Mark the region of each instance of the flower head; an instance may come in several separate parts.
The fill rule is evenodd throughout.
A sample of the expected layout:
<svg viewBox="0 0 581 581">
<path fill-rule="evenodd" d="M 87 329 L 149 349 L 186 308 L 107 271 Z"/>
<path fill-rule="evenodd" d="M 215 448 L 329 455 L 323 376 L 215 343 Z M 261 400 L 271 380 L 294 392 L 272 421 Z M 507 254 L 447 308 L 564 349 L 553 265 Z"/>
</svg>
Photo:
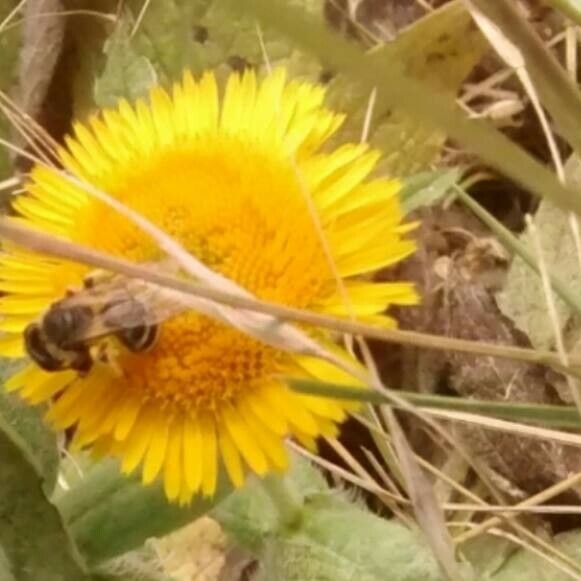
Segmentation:
<svg viewBox="0 0 581 581">
<path fill-rule="evenodd" d="M 390 325 L 394 322 L 382 313 L 389 304 L 414 304 L 417 296 L 409 283 L 374 283 L 363 275 L 401 260 L 413 251 L 413 243 L 402 236 L 409 227 L 401 224 L 397 182 L 369 177 L 379 156 L 363 144 L 347 144 L 327 153 L 321 148 L 339 126 L 343 118 L 323 107 L 324 90 L 308 83 L 287 82 L 281 70 L 258 82 L 253 72 L 231 76 L 221 97 L 212 73 L 195 80 L 188 73 L 169 93 L 159 88 L 133 106 L 123 100 L 115 110 L 106 110 L 75 126 L 58 158 L 77 182 L 41 164 L 33 169 L 25 191 L 13 204 L 15 212 L 29 225 L 125 259 L 141 262 L 159 261 L 164 257 L 156 243 L 129 220 L 83 190 L 78 179 L 104 191 L 162 228 L 210 268 L 226 276 L 263 300 Z M 220 460 L 234 485 L 241 486 L 248 471 L 262 475 L 271 470 L 284 470 L 288 462 L 284 439 L 291 436 L 311 445 L 319 435 L 334 435 L 349 406 L 344 402 L 293 393 L 283 381 L 289 375 L 351 384 L 352 380 L 329 363 L 275 349 L 231 327 L 192 311 L 162 322 L 156 344 L 146 352 L 131 352 L 118 344 L 115 365 L 97 361 L 84 376 L 70 369 L 50 373 L 32 364 L 11 378 L 6 386 L 32 403 L 53 400 L 47 417 L 58 430 L 75 425 L 75 444 L 120 458 L 124 472 L 140 467 L 145 484 L 162 475 L 167 497 L 187 502 L 196 492 L 214 493 Z M 23 331 L 72 288 L 80 288 L 91 268 L 62 260 L 40 256 L 9 245 L 0 257 L 0 329 L 4 332 L 0 352 L 15 357 L 24 356 Z"/>
</svg>

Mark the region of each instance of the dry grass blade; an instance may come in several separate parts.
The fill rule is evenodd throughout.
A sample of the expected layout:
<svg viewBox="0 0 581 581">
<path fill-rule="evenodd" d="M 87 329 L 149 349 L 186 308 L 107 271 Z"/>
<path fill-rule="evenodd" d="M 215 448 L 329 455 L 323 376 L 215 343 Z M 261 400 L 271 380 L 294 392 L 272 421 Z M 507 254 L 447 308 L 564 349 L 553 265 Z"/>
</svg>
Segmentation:
<svg viewBox="0 0 581 581">
<path fill-rule="evenodd" d="M 581 481 L 581 473 L 572 475 L 567 479 L 554 485 L 516 505 L 514 508 L 522 508 L 533 507 L 545 502 L 578 485 Z M 461 543 L 477 536 L 492 527 L 497 526 L 500 522 L 499 517 L 494 517 L 481 523 L 475 528 L 468 532 L 456 538 L 457 543 Z M 510 518 L 514 515 L 508 515 Z"/>
<path fill-rule="evenodd" d="M 394 414 L 389 412 L 389 428 L 398 457 L 401 469 L 407 484 L 407 489 L 410 496 L 416 517 L 439 563 L 449 579 L 458 580 L 462 579 L 454 555 L 452 540 L 447 529 L 443 511 L 438 502 L 432 485 L 416 461 L 414 453 Z"/>
<path fill-rule="evenodd" d="M 499 29 L 510 45 L 517 48 L 543 102 L 553 117 L 560 131 L 577 151 L 581 151 L 581 124 L 579 120 L 579 112 L 581 108 L 581 94 L 577 86 L 571 83 L 565 71 L 547 49 L 528 23 L 519 13 L 516 4 L 511 0 L 497 0 L 493 2 L 486 0 L 465 0 L 477 11 L 494 26 Z"/>
<path fill-rule="evenodd" d="M 548 365 L 561 370 L 562 368 L 556 353 L 471 341 L 457 340 L 441 336 L 383 328 L 353 322 L 343 319 L 245 297 L 238 296 L 166 274 L 156 269 L 113 257 L 88 247 L 72 243 L 18 224 L 7 218 L 0 218 L 0 236 L 32 251 L 78 262 L 171 289 L 193 296 L 205 298 L 231 306 L 272 315 L 283 320 L 290 320 L 340 332 L 363 336 L 389 342 L 404 343 L 435 350 L 453 350 L 461 352 Z M 570 364 L 573 368 L 581 366 L 581 358 L 577 356 L 570 356 Z"/>
<path fill-rule="evenodd" d="M 437 410 L 433 409 L 423 409 L 424 413 L 431 416 L 443 419 L 457 421 L 480 426 L 488 429 L 502 431 L 509 433 L 516 434 L 542 440 L 550 440 L 564 444 L 577 447 L 581 447 L 581 436 L 576 434 L 543 428 L 535 427 L 494 418 L 463 412 Z"/>
</svg>

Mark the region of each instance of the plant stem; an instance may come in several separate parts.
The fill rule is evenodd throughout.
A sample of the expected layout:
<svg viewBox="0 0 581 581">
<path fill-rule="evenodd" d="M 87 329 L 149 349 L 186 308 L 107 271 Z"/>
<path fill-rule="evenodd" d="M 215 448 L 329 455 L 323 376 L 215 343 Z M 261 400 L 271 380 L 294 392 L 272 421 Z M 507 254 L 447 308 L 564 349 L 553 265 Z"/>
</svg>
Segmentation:
<svg viewBox="0 0 581 581">
<path fill-rule="evenodd" d="M 278 513 L 280 527 L 286 529 L 291 529 L 296 527 L 299 523 L 302 517 L 302 501 L 298 494 L 293 490 L 282 476 L 274 474 L 269 474 L 261 480 L 262 487 L 268 495 L 271 501 Z"/>
</svg>

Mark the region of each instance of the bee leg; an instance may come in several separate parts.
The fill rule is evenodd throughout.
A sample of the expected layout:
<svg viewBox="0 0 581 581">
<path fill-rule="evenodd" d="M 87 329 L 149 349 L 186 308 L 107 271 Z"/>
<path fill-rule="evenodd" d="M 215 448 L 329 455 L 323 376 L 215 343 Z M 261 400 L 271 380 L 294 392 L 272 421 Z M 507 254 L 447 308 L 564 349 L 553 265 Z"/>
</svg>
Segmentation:
<svg viewBox="0 0 581 581">
<path fill-rule="evenodd" d="M 76 371 L 77 371 L 80 377 L 86 376 L 90 371 L 93 365 L 93 359 L 88 349 L 77 350 L 74 360 L 71 363 L 70 367 Z"/>
<path fill-rule="evenodd" d="M 93 348 L 93 359 L 110 368 L 117 377 L 122 377 L 123 373 L 121 368 L 118 363 L 113 350 L 113 346 L 108 342 L 101 342 Z"/>
</svg>

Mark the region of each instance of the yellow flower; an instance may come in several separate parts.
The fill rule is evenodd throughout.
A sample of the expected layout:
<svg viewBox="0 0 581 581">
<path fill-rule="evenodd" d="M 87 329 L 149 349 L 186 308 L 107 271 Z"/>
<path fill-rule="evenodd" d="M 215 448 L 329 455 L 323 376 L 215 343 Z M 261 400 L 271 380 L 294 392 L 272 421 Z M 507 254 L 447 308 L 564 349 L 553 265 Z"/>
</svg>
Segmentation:
<svg viewBox="0 0 581 581">
<path fill-rule="evenodd" d="M 401 224 L 397 181 L 370 178 L 379 155 L 363 144 L 348 144 L 326 153 L 321 147 L 341 124 L 342 117 L 323 107 L 324 89 L 302 82 L 287 82 L 281 69 L 259 83 L 253 73 L 231 76 L 221 98 L 212 73 L 196 81 L 189 73 L 169 93 L 159 88 L 133 106 L 123 100 L 115 110 L 106 110 L 75 127 L 58 157 L 65 169 L 77 178 L 107 193 L 155 223 L 206 264 L 264 300 L 392 326 L 393 321 L 381 313 L 390 304 L 414 304 L 418 298 L 409 283 L 375 283 L 361 276 L 399 261 L 414 251 L 413 243 L 401 237 L 410 227 Z M 71 370 L 47 372 L 32 364 L 11 378 L 6 386 L 31 403 L 53 400 L 47 417 L 58 430 L 75 425 L 75 443 L 120 458 L 125 473 L 140 467 L 144 484 L 162 476 L 168 498 L 188 502 L 197 491 L 210 496 L 215 490 L 220 459 L 234 485 L 241 486 L 248 471 L 260 475 L 287 467 L 286 437 L 294 437 L 311 446 L 319 435 L 334 435 L 349 406 L 344 402 L 293 393 L 284 382 L 285 375 L 353 384 L 353 380 L 328 363 L 278 350 L 223 324 L 191 311 L 163 322 L 158 340 L 150 352 L 130 353 L 119 346 L 117 366 L 97 362 L 84 377 Z M 116 256 L 144 263 L 163 259 L 157 243 L 122 216 L 49 167 L 38 165 L 33 169 L 25 192 L 12 204 L 16 213 L 29 225 Z M 1 354 L 13 357 L 24 356 L 23 330 L 69 289 L 81 287 L 89 267 L 30 253 L 8 245 L 0 257 Z M 322 235 L 330 251 L 330 258 L 321 241 Z"/>
</svg>

